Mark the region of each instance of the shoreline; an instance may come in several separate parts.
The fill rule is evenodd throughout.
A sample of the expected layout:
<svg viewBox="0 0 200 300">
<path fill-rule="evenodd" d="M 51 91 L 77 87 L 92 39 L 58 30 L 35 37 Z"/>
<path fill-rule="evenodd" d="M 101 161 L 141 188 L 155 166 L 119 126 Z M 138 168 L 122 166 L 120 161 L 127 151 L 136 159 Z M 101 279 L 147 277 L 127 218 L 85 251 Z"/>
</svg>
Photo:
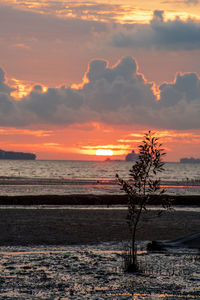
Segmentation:
<svg viewBox="0 0 200 300">
<path fill-rule="evenodd" d="M 0 205 L 21 205 L 25 206 L 34 205 L 94 205 L 127 205 L 128 200 L 127 195 L 122 195 L 110 194 L 106 195 L 86 194 L 72 194 L 68 195 L 38 195 L 4 196 L 0 196 Z M 177 206 L 181 205 L 194 206 L 200 206 L 200 195 L 164 195 L 164 197 L 170 200 L 173 205 Z M 161 203 L 160 197 L 155 197 L 155 198 L 152 204 L 154 206 L 160 205 Z"/>
</svg>

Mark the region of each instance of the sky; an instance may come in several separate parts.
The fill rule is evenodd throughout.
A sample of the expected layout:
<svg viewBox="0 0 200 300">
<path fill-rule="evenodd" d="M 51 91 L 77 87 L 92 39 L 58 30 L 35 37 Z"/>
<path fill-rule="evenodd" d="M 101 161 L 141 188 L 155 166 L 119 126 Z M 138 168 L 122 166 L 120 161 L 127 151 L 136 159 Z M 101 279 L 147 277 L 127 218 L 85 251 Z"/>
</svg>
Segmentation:
<svg viewBox="0 0 200 300">
<path fill-rule="evenodd" d="M 146 132 L 151 129 L 160 139 L 167 154 L 166 161 L 178 161 L 183 157 L 200 157 L 200 0 L 112 0 L 108 2 L 104 0 L 84 1 L 49 0 L 31 1 L 0 0 L 0 149 L 35 153 L 38 159 L 104 160 L 112 155 L 111 159 L 124 159 L 126 154 L 137 148 Z"/>
</svg>

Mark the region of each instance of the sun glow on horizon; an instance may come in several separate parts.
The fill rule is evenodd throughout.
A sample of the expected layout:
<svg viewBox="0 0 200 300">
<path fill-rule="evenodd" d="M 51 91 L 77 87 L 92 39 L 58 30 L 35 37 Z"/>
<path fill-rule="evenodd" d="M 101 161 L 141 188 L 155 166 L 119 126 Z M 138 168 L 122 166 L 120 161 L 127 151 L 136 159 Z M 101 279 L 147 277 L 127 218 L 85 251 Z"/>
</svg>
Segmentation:
<svg viewBox="0 0 200 300">
<path fill-rule="evenodd" d="M 102 156 L 100 155 L 105 156 L 112 156 L 113 155 L 113 151 L 109 149 L 98 149 L 97 151 L 96 149 L 96 155 L 98 156 Z"/>
</svg>

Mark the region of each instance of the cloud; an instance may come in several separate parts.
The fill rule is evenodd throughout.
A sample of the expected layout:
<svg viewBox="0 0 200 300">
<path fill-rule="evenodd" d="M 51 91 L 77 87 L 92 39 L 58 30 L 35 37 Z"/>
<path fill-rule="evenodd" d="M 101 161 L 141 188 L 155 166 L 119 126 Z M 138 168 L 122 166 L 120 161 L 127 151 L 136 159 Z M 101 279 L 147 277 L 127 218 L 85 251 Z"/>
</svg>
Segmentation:
<svg viewBox="0 0 200 300">
<path fill-rule="evenodd" d="M 129 47 L 150 48 L 174 50 L 192 50 L 200 48 L 200 24 L 190 19 L 183 21 L 178 18 L 172 20 L 164 21 L 164 11 L 154 11 L 153 19 L 151 20 L 150 24 L 141 26 L 137 26 L 134 30 L 123 32 L 122 31 L 113 35 L 112 37 L 111 44 L 116 47 Z"/>
<path fill-rule="evenodd" d="M 33 88 L 31 93 L 20 101 L 20 105 L 23 111 L 27 111 L 29 116 L 29 122 L 38 120 L 37 122 L 60 124 L 65 124 L 82 123 L 90 121 L 98 121 L 115 123 L 124 122 L 130 122 L 130 116 L 128 120 L 126 115 L 121 114 L 121 110 L 133 110 L 134 107 L 142 105 L 149 106 L 155 102 L 155 97 L 152 90 L 152 84 L 146 82 L 142 76 L 137 73 L 137 66 L 135 61 L 130 57 L 126 57 L 119 62 L 115 67 L 108 67 L 107 62 L 103 60 L 95 60 L 90 63 L 88 70 L 85 76 L 88 81 L 79 90 L 65 87 L 57 88 L 50 88 L 45 92 L 38 86 Z M 29 114 L 33 115 L 32 119 Z"/>
<path fill-rule="evenodd" d="M 0 69 L 0 93 L 9 94 L 10 94 L 10 92 L 14 90 L 15 89 L 13 89 L 6 84 L 5 72 L 4 71 L 1 67 Z"/>
<path fill-rule="evenodd" d="M 17 9 L 0 5 L 0 13 L 1 25 L 4 29 L 1 33 L 1 38 L 7 38 L 15 39 L 19 38 L 20 42 L 18 43 L 22 44 L 22 38 L 30 40 L 32 39 L 48 41 L 62 40 L 67 38 L 74 39 L 81 36 L 84 38 L 90 34 L 94 32 L 100 33 L 105 31 L 107 27 L 104 23 L 90 20 L 82 20 L 78 18 L 69 18 L 65 19 L 59 18 L 53 15 L 46 14 L 42 14 L 30 11 L 22 10 Z"/>
<path fill-rule="evenodd" d="M 199 78 L 196 73 L 187 73 L 183 74 L 177 74 L 174 83 L 166 83 L 162 84 L 159 88 L 161 92 L 160 95 L 162 101 L 161 102 L 163 106 L 167 107 L 176 105 L 176 104 L 182 100 L 186 100 L 189 103 L 195 102 L 196 100 L 199 101 L 200 93 L 200 82 Z"/>
<path fill-rule="evenodd" d="M 124 18 L 131 23 L 131 18 L 134 23 L 133 17 L 134 18 L 136 10 L 131 4 L 123 3 L 119 4 L 109 3 L 99 3 L 99 1 L 67 1 L 69 0 L 61 1 L 37 1 L 37 2 L 29 0 L 30 1 L 17 1 L 12 0 L 8 2 L 9 1 L 4 0 L 6 5 L 8 5 L 19 10 L 34 12 L 42 15 L 55 16 L 64 19 L 71 18 L 77 19 L 99 21 L 104 22 L 108 22 L 119 21 L 123 22 Z M 127 20 L 127 15 L 131 15 L 130 20 Z"/>
<path fill-rule="evenodd" d="M 167 83 L 160 85 L 160 96 L 159 107 L 160 115 L 159 113 L 158 123 L 162 122 L 163 126 L 172 129 L 179 129 L 200 128 L 199 114 L 200 116 L 200 79 L 196 73 L 186 73 L 184 74 L 177 74 L 173 83 Z"/>
<path fill-rule="evenodd" d="M 112 68 L 109 68 L 106 62 L 102 60 L 96 60 L 91 62 L 88 73 L 86 75 L 89 81 L 89 83 L 85 85 L 82 92 L 87 100 L 87 104 L 93 111 L 105 113 L 111 112 L 112 114 L 113 111 L 118 112 L 125 107 L 130 107 L 132 108 L 138 105 L 151 105 L 155 99 L 152 89 L 152 84 L 145 82 L 144 78 L 139 74 L 137 72 L 137 66 L 135 60 L 132 59 L 132 57 L 127 57 L 122 59 L 119 63 Z M 106 113 L 104 118 L 106 119 Z"/>
<path fill-rule="evenodd" d="M 18 101 L 11 97 L 8 91 L 9 87 L 5 83 L 5 73 L 1 71 L 0 82 L 3 87 L 0 94 L 0 126 L 15 126 L 19 127 L 28 126 L 39 124 L 46 126 L 51 124 L 64 126 L 74 124 L 81 124 L 91 122 L 103 122 L 108 124 L 129 125 L 137 124 L 152 127 L 174 129 L 185 129 L 200 128 L 200 80 L 196 73 L 177 74 L 173 83 L 164 83 L 159 86 L 160 96 L 160 101 L 157 101 L 153 84 L 146 81 L 143 75 L 138 73 L 138 69 L 136 61 L 131 57 L 125 57 L 111 68 L 105 60 L 95 60 L 90 62 L 88 69 L 84 77 L 87 79 L 79 89 L 68 87 L 50 88 L 44 91 L 40 85 L 34 86 L 32 90 L 29 94 Z"/>
<path fill-rule="evenodd" d="M 185 0 L 186 5 L 187 4 L 191 4 L 195 5 L 199 3 L 199 0 Z"/>
<path fill-rule="evenodd" d="M 88 57 L 93 57 L 94 53 L 98 54 L 102 49 L 105 38 L 112 29 L 112 25 L 104 22 L 90 20 L 70 17 L 66 18 L 61 18 L 53 14 L 34 12 L 30 10 L 20 10 L 18 4 L 14 7 L 3 6 L 0 2 L 0 17 L 2 30 L 0 39 L 1 57 L 1 61 L 8 69 L 13 70 L 14 77 L 26 77 L 26 80 L 38 82 L 45 84 L 57 85 L 63 82 L 64 78 L 68 78 L 68 83 L 72 84 L 74 81 L 81 80 L 80 74 L 84 72 L 88 61 Z M 76 66 L 72 68 L 73 62 L 76 62 Z"/>
</svg>

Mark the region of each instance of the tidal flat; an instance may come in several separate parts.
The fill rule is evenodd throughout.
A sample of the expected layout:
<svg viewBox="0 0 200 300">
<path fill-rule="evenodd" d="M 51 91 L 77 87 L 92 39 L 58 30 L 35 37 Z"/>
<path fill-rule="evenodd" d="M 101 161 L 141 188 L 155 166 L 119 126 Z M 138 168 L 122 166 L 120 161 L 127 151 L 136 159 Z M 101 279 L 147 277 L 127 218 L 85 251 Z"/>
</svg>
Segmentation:
<svg viewBox="0 0 200 300">
<path fill-rule="evenodd" d="M 138 258 L 142 270 L 141 274 L 128 274 L 123 271 L 123 255 L 128 246 L 128 241 L 130 237 L 129 230 L 126 220 L 127 208 L 117 207 L 51 207 L 42 206 L 26 207 L 6 206 L 0 208 L 0 299 L 55 299 L 59 300 L 74 299 L 152 299 L 168 299 L 172 300 L 183 299 L 200 299 L 200 255 L 197 249 L 169 249 L 163 253 L 147 252 L 146 248 L 148 241 L 174 239 L 189 234 L 200 231 L 199 207 L 182 207 L 171 212 L 167 212 L 157 219 L 153 217 L 155 210 L 153 209 L 144 215 L 137 237 L 138 243 Z"/>
<path fill-rule="evenodd" d="M 5 299 L 103 299 L 168 299 L 172 300 L 183 299 L 199 299 L 200 291 L 200 260 L 199 253 L 195 250 L 182 249 L 180 250 L 170 250 L 163 253 L 152 253 L 146 251 L 146 242 L 139 242 L 139 247 L 138 256 L 140 265 L 143 271 L 141 274 L 129 274 L 124 272 L 123 267 L 123 251 L 127 246 L 127 242 L 108 242 L 91 245 L 57 246 L 37 246 L 33 247 L 5 246 L 0 246 L 0 298 Z"/>
</svg>

